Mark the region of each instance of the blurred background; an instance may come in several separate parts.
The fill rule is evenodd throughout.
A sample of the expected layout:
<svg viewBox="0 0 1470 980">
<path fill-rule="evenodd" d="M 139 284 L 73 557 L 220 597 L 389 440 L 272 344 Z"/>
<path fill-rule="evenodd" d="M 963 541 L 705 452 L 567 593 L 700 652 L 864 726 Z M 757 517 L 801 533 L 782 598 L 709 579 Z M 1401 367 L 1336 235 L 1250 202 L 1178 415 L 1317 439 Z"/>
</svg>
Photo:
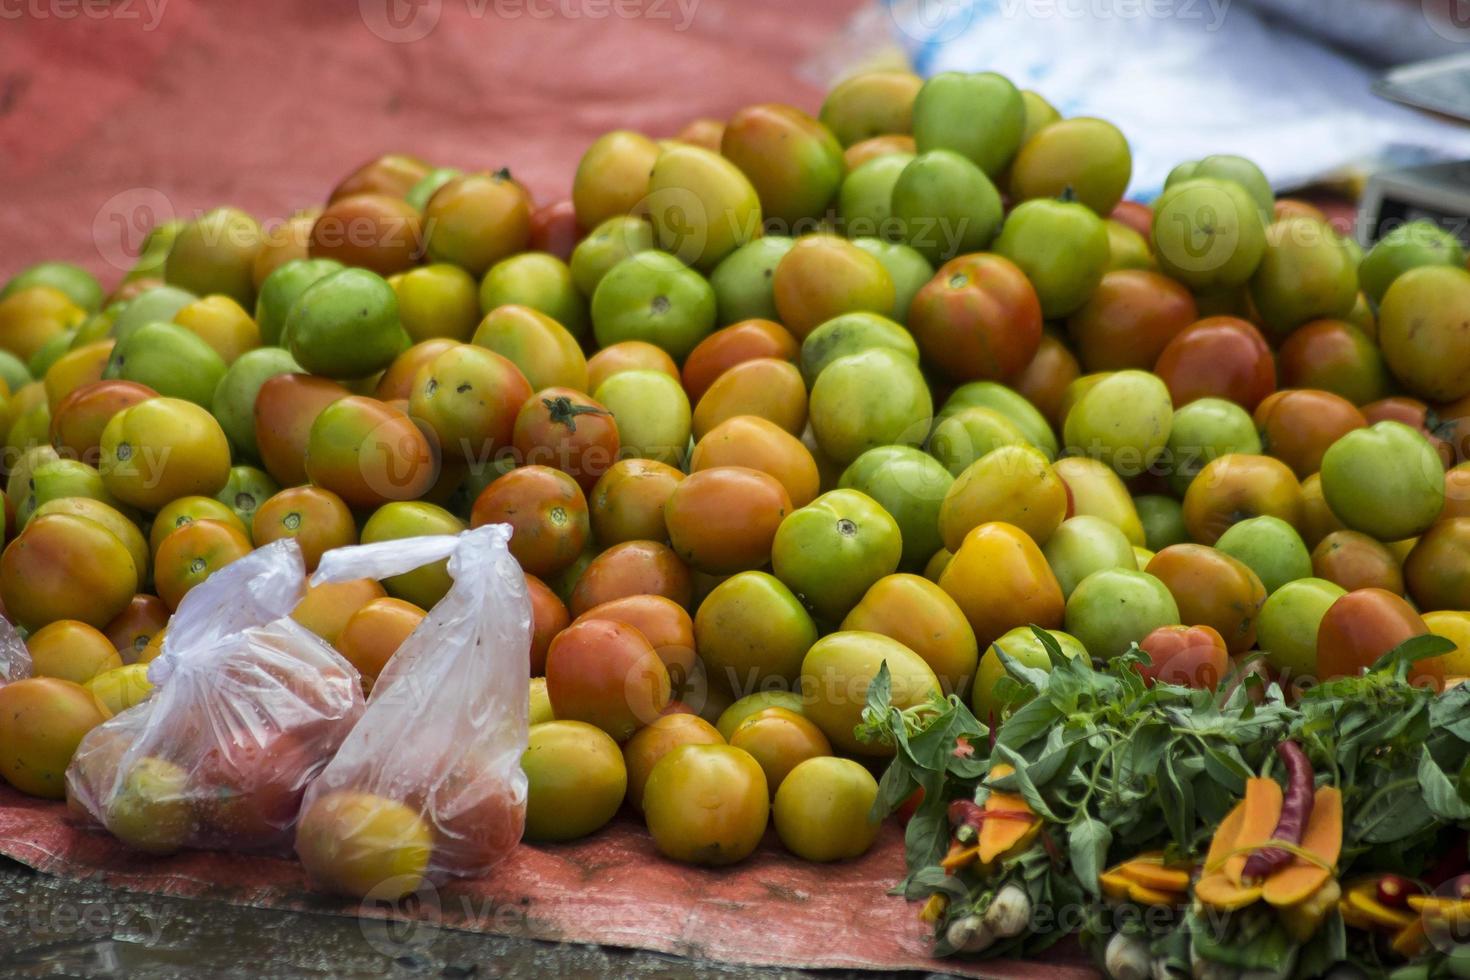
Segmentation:
<svg viewBox="0 0 1470 980">
<path fill-rule="evenodd" d="M 342 174 L 385 151 L 403 151 L 461 169 L 509 167 L 544 204 L 565 196 L 581 151 L 602 131 L 625 127 L 664 137 L 701 115 L 722 119 L 745 104 L 779 99 L 816 111 L 825 85 L 860 67 L 909 63 L 925 74 L 952 68 L 999 70 L 1042 93 L 1068 115 L 1096 114 L 1117 122 L 1135 145 L 1134 198 L 1151 198 L 1174 162 L 1218 151 L 1254 156 L 1280 190 L 1330 178 L 1346 186 L 1376 167 L 1470 156 L 1470 128 L 1387 102 L 1369 90 L 1386 66 L 1429 57 L 1470 57 L 1470 0 L 698 0 L 163 0 L 0 0 L 0 278 L 42 257 L 76 260 L 113 282 L 131 262 L 151 225 L 229 202 L 267 219 L 320 203 Z"/>
</svg>

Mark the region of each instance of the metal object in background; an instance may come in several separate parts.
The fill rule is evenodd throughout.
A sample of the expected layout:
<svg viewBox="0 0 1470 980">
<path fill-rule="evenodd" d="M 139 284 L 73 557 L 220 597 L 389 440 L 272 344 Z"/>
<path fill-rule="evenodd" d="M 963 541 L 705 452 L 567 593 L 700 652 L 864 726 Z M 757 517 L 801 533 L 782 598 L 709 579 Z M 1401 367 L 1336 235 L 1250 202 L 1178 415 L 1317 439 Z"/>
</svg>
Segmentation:
<svg viewBox="0 0 1470 980">
<path fill-rule="evenodd" d="M 1388 230 L 1407 221 L 1423 219 L 1434 221 L 1470 247 L 1470 160 L 1386 171 L 1370 177 L 1360 201 L 1356 237 L 1365 248 L 1372 245 Z M 1470 52 L 1462 54 L 1399 67 L 1388 72 L 1374 84 L 1374 92 L 1389 99 L 1470 123 Z"/>
<path fill-rule="evenodd" d="M 1272 18 L 1347 51 L 1365 61 L 1380 66 L 1423 60 L 1465 51 L 1470 39 L 1470 27 L 1463 19 L 1470 6 L 1465 0 L 1245 0 L 1247 5 Z"/>
<path fill-rule="evenodd" d="M 1433 221 L 1457 236 L 1470 248 L 1470 160 L 1452 163 L 1389 171 L 1375 175 L 1369 179 L 1360 202 L 1357 226 L 1358 242 L 1369 248 L 1385 232 L 1408 221 L 1424 219 Z"/>
<path fill-rule="evenodd" d="M 1461 54 L 1403 66 L 1390 70 L 1373 85 L 1377 94 L 1406 104 L 1470 122 L 1470 50 Z"/>
</svg>

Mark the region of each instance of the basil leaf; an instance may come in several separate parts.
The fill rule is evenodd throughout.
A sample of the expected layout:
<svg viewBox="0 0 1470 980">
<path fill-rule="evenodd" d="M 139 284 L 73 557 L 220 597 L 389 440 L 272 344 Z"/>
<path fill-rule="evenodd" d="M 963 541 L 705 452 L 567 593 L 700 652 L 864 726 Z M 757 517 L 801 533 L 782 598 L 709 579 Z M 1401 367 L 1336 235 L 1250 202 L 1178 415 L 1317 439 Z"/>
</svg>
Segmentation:
<svg viewBox="0 0 1470 980">
<path fill-rule="evenodd" d="M 1417 773 L 1425 804 L 1434 815 L 1445 821 L 1457 821 L 1470 819 L 1470 804 L 1462 799 L 1455 785 L 1436 762 L 1426 746 L 1422 750 Z"/>
<path fill-rule="evenodd" d="M 1069 829 L 1069 854 L 1072 873 L 1087 892 L 1097 898 L 1101 895 L 1098 879 L 1104 868 L 1108 851 L 1112 840 L 1112 833 L 1107 825 L 1096 819 L 1084 816 L 1072 824 Z"/>
</svg>

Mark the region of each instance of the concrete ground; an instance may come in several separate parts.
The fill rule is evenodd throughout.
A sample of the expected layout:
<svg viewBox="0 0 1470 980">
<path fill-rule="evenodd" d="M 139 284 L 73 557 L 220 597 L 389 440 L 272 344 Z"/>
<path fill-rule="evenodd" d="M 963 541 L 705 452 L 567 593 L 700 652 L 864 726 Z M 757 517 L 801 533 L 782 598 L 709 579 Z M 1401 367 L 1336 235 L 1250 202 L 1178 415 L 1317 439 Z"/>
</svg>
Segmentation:
<svg viewBox="0 0 1470 980">
<path fill-rule="evenodd" d="M 95 883 L 76 882 L 41 874 L 17 863 L 0 858 L 0 977 L 17 978 L 75 977 L 138 980 L 198 980 L 202 978 L 342 978 L 630 978 L 652 980 L 697 976 L 733 980 L 797 977 L 869 979 L 879 974 L 763 970 L 697 961 L 638 951 L 537 942 L 399 923 L 363 922 L 347 917 L 250 908 L 120 891 Z M 907 974 L 937 980 L 939 975 Z"/>
</svg>

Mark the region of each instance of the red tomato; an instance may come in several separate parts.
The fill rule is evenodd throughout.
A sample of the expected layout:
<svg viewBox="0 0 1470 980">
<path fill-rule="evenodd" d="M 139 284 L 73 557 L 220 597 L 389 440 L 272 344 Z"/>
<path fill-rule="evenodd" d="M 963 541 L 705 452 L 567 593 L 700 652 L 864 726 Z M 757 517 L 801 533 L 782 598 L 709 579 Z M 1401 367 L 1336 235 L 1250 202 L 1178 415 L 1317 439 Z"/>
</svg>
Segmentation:
<svg viewBox="0 0 1470 980">
<path fill-rule="evenodd" d="M 956 381 L 1007 380 L 1025 368 L 1037 351 L 1042 336 L 1042 313 L 1037 293 L 1019 267 L 1002 256 L 980 253 L 957 257 L 944 265 L 916 294 L 909 311 L 909 326 L 925 359 L 944 375 Z"/>
<path fill-rule="evenodd" d="M 1226 675 L 1230 663 L 1224 640 L 1211 626 L 1199 625 L 1193 626 L 1171 625 L 1156 628 L 1141 641 L 1140 648 L 1149 655 L 1152 664 L 1139 667 L 1140 671 L 1151 684 L 1158 681 L 1200 689 L 1214 689 Z"/>
<path fill-rule="evenodd" d="M 1188 327 L 1166 345 L 1153 369 L 1167 384 L 1176 408 L 1202 397 L 1218 397 L 1237 402 L 1250 412 L 1276 387 L 1274 358 L 1263 334 L 1248 322 L 1234 317 L 1220 316 L 1203 319 Z"/>
</svg>

